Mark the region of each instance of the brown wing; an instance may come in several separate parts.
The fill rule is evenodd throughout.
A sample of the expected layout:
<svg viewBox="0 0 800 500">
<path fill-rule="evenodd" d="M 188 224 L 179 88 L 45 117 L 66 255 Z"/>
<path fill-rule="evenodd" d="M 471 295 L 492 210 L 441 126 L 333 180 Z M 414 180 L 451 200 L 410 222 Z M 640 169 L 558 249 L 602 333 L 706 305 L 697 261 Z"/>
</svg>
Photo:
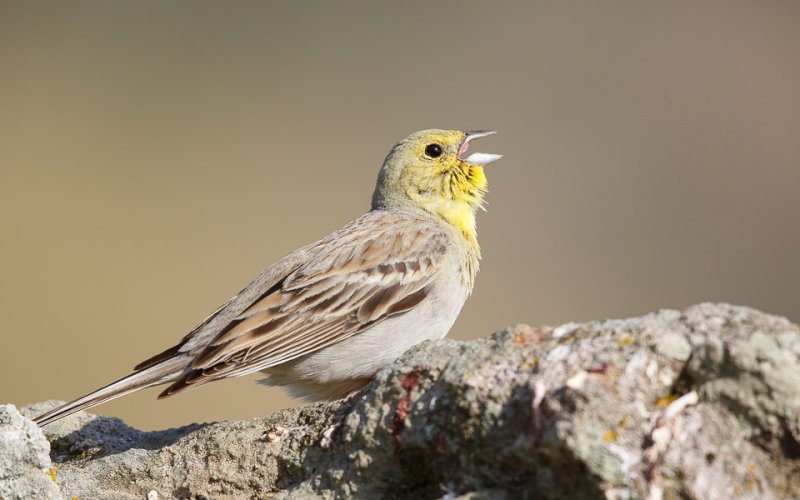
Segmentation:
<svg viewBox="0 0 800 500">
<path fill-rule="evenodd" d="M 319 243 L 306 262 L 294 270 L 234 318 L 193 360 L 192 368 L 159 396 L 164 397 L 220 378 L 242 375 L 280 364 L 305 355 L 347 338 L 389 317 L 410 310 L 426 297 L 448 244 L 448 236 L 436 226 L 411 219 L 375 215 L 359 219 Z"/>
<path fill-rule="evenodd" d="M 183 337 L 178 344 L 165 350 L 158 354 L 141 362 L 134 367 L 134 371 L 140 371 L 155 365 L 175 355 L 180 349 L 184 345 L 210 323 L 210 321 L 233 302 L 237 298 L 234 296 L 216 309 L 191 331 Z"/>
</svg>

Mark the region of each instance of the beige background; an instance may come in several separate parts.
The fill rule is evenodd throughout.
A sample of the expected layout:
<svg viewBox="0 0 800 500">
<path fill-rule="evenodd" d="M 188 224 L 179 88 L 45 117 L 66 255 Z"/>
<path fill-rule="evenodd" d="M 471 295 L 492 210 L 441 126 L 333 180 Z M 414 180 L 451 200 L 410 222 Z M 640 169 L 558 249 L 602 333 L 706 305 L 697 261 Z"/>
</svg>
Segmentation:
<svg viewBox="0 0 800 500">
<path fill-rule="evenodd" d="M 800 320 L 800 200 L 800 1 L 778 2 L 383 2 L 1 2 L 0 12 L 0 400 L 20 405 L 49 398 L 70 399 L 126 373 L 135 363 L 167 347 L 278 257 L 335 229 L 367 209 L 378 166 L 392 144 L 414 130 L 431 127 L 496 129 L 500 132 L 473 149 L 507 155 L 489 170 L 489 210 L 478 219 L 484 259 L 474 294 L 450 335 L 458 339 L 474 338 L 513 323 L 550 324 L 637 315 L 662 307 L 681 308 L 704 299 L 745 304 Z M 293 404 L 280 389 L 263 389 L 250 378 L 223 381 L 159 403 L 153 388 L 98 408 L 147 429 L 214 419 L 250 417 Z"/>
</svg>

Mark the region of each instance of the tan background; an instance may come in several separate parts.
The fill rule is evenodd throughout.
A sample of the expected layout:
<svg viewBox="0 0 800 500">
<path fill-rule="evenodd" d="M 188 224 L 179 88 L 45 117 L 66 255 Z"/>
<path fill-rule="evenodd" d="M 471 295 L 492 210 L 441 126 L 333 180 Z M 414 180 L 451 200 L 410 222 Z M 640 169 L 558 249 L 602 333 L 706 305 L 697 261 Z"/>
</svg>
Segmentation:
<svg viewBox="0 0 800 500">
<path fill-rule="evenodd" d="M 432 127 L 497 129 L 501 132 L 473 149 L 507 154 L 490 172 L 489 210 L 478 219 L 484 258 L 476 289 L 450 336 L 471 339 L 513 323 L 550 324 L 643 314 L 661 307 L 681 308 L 704 299 L 745 304 L 800 320 L 800 200 L 800 1 L 781 2 L 436 2 L 432 3 L 316 2 L 4 2 L 0 4 L 0 331 L 0 401 L 20 405 L 49 398 L 70 399 L 126 373 L 137 362 L 170 345 L 280 255 L 332 231 L 366 210 L 380 161 L 394 142 L 416 129 Z M 157 403 L 153 388 L 98 408 L 147 429 L 215 419 L 252 417 L 294 403 L 279 389 L 263 389 L 248 378 L 221 382 Z"/>
</svg>

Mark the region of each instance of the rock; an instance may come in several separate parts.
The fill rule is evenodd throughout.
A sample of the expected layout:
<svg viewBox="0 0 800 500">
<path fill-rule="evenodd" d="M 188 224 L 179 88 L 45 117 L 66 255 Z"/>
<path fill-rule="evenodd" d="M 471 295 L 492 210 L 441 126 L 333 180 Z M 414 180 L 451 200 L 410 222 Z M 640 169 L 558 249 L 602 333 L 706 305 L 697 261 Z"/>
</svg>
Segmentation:
<svg viewBox="0 0 800 500">
<path fill-rule="evenodd" d="M 56 471 L 52 467 L 49 456 L 50 446 L 43 433 L 32 421 L 25 419 L 13 405 L 0 405 L 0 499 L 7 500 L 50 499 L 63 499 L 56 484 Z"/>
<path fill-rule="evenodd" d="M 59 485 L 65 497 L 94 498 L 351 498 L 635 498 L 758 499 L 800 498 L 800 330 L 788 320 L 747 308 L 720 304 L 701 304 L 682 311 L 664 310 L 639 318 L 535 328 L 521 325 L 472 342 L 438 341 L 418 345 L 376 376 L 376 380 L 348 400 L 280 411 L 263 418 L 187 426 L 158 432 L 138 432 L 119 420 L 81 413 L 46 427 Z M 53 487 L 46 459 L 32 469 L 42 488 Z M 57 404 L 49 401 L 23 410 L 29 417 Z M 37 434 L 29 426 L 11 425 L 18 434 Z M 5 445 L 0 455 L 8 461 Z"/>
</svg>

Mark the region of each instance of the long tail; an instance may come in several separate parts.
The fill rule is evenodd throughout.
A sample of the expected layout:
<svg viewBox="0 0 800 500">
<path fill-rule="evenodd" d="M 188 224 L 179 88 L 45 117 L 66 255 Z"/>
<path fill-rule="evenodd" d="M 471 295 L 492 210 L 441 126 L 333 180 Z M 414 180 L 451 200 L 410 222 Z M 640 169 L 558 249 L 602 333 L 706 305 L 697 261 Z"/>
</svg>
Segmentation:
<svg viewBox="0 0 800 500">
<path fill-rule="evenodd" d="M 34 422 L 39 426 L 43 426 L 74 413 L 120 397 L 143 388 L 162 384 L 173 380 L 179 376 L 187 365 L 187 360 L 181 356 L 174 356 L 166 359 L 159 363 L 128 375 L 73 401 L 53 409 L 35 418 Z"/>
</svg>

